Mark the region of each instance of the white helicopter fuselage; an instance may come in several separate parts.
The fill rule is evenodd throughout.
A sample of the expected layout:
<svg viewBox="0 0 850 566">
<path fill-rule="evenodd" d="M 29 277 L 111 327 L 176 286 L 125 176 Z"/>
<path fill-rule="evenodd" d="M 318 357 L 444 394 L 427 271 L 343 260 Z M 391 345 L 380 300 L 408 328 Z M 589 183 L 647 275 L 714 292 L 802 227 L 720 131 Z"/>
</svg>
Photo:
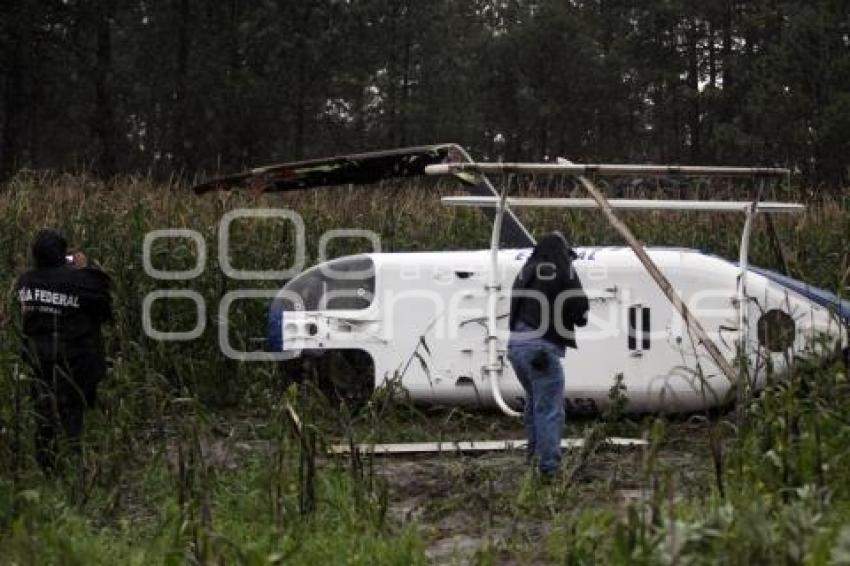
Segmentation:
<svg viewBox="0 0 850 566">
<path fill-rule="evenodd" d="M 301 299 L 300 306 L 280 310 L 269 328 L 269 341 L 285 352 L 355 349 L 367 352 L 373 361 L 375 388 L 396 378 L 415 402 L 493 406 L 493 380 L 488 376 L 487 311 L 490 250 L 476 251 L 366 254 L 333 260 L 306 271 L 286 285 L 282 292 Z M 575 329 L 577 349 L 568 349 L 562 361 L 566 379 L 564 397 L 568 412 L 598 412 L 610 404 L 609 391 L 621 375 L 629 411 L 693 411 L 724 404 L 733 386 L 699 345 L 631 249 L 623 247 L 577 247 L 578 259 L 573 263 L 591 303 L 587 326 Z M 745 317 L 739 310 L 739 266 L 723 259 L 687 249 L 647 248 L 648 252 L 729 362 L 745 369 L 752 387 L 762 387 L 772 375 L 781 375 L 798 357 L 826 355 L 847 342 L 846 328 L 828 307 L 758 271 L 747 271 Z M 507 324 L 512 282 L 531 250 L 514 250 L 498 252 L 497 332 L 501 377 L 495 381 L 507 403 L 516 407 L 521 404 L 525 394 L 505 356 L 509 335 Z M 744 364 L 740 364 L 741 320 L 746 320 Z M 780 335 L 779 345 L 770 335 Z"/>
</svg>

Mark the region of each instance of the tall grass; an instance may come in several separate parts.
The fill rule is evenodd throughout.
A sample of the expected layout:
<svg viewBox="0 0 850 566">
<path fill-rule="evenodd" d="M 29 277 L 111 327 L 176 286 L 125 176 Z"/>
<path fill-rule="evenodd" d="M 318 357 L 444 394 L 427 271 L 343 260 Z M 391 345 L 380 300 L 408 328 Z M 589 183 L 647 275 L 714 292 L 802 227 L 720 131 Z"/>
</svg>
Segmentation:
<svg viewBox="0 0 850 566">
<path fill-rule="evenodd" d="M 434 434 L 463 435 L 465 430 L 501 433 L 500 421 L 457 410 L 433 414 L 378 395 L 357 414 L 307 385 L 296 388 L 282 365 L 228 361 L 218 350 L 218 307 L 208 309 L 205 335 L 190 342 L 157 342 L 141 332 L 142 298 L 153 289 L 193 289 L 213 307 L 226 292 L 239 288 L 278 288 L 279 281 L 234 281 L 218 269 L 217 225 L 224 213 L 241 208 L 289 208 L 304 217 L 308 266 L 315 261 L 319 236 L 332 227 L 366 228 L 380 233 L 384 250 L 472 249 L 487 246 L 490 226 L 478 211 L 442 207 L 438 195 L 459 193 L 456 187 L 434 182 L 260 196 L 236 192 L 196 197 L 185 187 L 129 177 L 106 185 L 89 177 L 23 173 L 0 189 L 0 280 L 7 291 L 0 300 L 0 313 L 8 317 L 0 332 L 0 562 L 296 562 L 422 562 L 430 533 L 388 518 L 388 499 L 395 497 L 367 454 L 331 461 L 321 455 L 328 442 L 426 438 Z M 572 459 L 561 482 L 543 488 L 520 469 L 500 492 L 503 472 L 488 460 L 460 461 L 439 509 L 468 508 L 489 532 L 516 523 L 521 533 L 486 544 L 476 557 L 483 562 L 508 557 L 584 563 L 758 562 L 823 563 L 850 558 L 850 469 L 846 448 L 850 435 L 847 377 L 839 367 L 799 367 L 790 380 L 774 385 L 744 407 L 745 420 L 708 414 L 698 426 L 655 418 L 625 423 L 621 412 L 587 428 L 588 449 Z M 29 243 L 37 228 L 57 225 L 113 277 L 116 320 L 106 336 L 111 371 L 100 389 L 101 407 L 88 413 L 84 456 L 63 479 L 44 479 L 34 465 L 27 376 L 18 363 L 18 314 L 10 291 L 16 276 L 26 268 Z M 840 292 L 850 285 L 850 201 L 814 201 L 804 216 L 777 218 L 777 227 L 794 276 Z M 737 215 L 655 213 L 627 216 L 637 236 L 649 244 L 686 246 L 736 258 L 742 219 Z M 203 274 L 190 281 L 157 281 L 144 273 L 141 250 L 146 233 L 167 228 L 191 228 L 203 235 L 209 255 Z M 242 269 L 282 269 L 292 264 L 294 232 L 284 221 L 235 221 L 231 241 L 233 265 Z M 522 217 L 537 233 L 559 227 L 578 245 L 621 245 L 596 212 L 522 211 Z M 232 343 L 249 348 L 263 332 L 264 301 L 234 304 Z M 186 239 L 160 239 L 152 249 L 157 269 L 189 269 L 196 260 L 194 245 Z M 157 303 L 152 319 L 159 330 L 186 330 L 196 323 L 192 303 Z M 652 444 L 643 454 L 612 454 L 595 440 L 602 433 L 619 430 L 646 436 Z M 776 268 L 778 259 L 766 232 L 758 226 L 750 255 L 755 264 Z M 362 240 L 338 240 L 330 251 L 334 256 L 365 250 Z M 640 492 L 636 499 L 623 500 L 624 484 Z M 694 470 L 680 470 L 683 453 Z"/>
</svg>

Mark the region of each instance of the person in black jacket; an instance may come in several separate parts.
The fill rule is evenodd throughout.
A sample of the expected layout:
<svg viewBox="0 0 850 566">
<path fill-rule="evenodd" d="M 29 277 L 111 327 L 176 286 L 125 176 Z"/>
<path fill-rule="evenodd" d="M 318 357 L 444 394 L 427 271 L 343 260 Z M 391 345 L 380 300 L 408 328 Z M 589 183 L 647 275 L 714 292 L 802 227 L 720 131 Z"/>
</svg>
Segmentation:
<svg viewBox="0 0 850 566">
<path fill-rule="evenodd" d="M 41 468 L 48 472 L 56 466 L 57 432 L 61 428 L 72 451 L 78 452 L 85 408 L 94 406 L 97 386 L 106 374 L 106 366 L 101 325 L 112 318 L 110 289 L 111 279 L 101 270 L 90 266 L 85 255 L 79 252 L 69 256 L 65 239 L 57 230 L 45 229 L 36 235 L 32 248 L 33 268 L 20 276 L 16 284 L 16 294 L 21 307 L 24 341 L 21 355 L 34 374 L 32 393 L 36 420 L 36 456 Z"/>
<path fill-rule="evenodd" d="M 575 326 L 583 326 L 587 323 L 588 301 L 572 265 L 576 255 L 560 232 L 553 232 L 542 237 L 517 276 L 512 289 L 509 325 L 511 332 L 508 348 L 508 357 L 525 392 L 524 421 L 527 435 L 529 456 L 537 459 L 540 472 L 543 476 L 552 476 L 559 469 L 561 457 L 560 443 L 564 422 L 564 374 L 561 362 L 567 347 L 577 348 L 574 333 Z"/>
</svg>

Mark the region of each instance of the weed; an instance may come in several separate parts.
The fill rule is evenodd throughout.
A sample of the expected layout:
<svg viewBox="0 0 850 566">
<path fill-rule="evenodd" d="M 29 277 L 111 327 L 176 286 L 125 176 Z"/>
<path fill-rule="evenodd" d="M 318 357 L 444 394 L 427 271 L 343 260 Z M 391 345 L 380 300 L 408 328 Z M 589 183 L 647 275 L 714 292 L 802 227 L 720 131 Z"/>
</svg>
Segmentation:
<svg viewBox="0 0 850 566">
<path fill-rule="evenodd" d="M 114 277 L 116 322 L 106 334 L 110 371 L 100 390 L 100 407 L 88 413 L 81 470 L 67 481 L 47 480 L 35 469 L 27 375 L 18 362 L 17 308 L 7 292 L 0 301 L 0 398 L 0 563 L 230 562 L 235 563 L 423 563 L 428 545 L 453 536 L 483 541 L 469 557 L 479 562 L 654 563 L 847 563 L 850 552 L 850 403 L 847 378 L 841 366 L 794 363 L 795 373 L 785 381 L 771 379 L 761 394 L 743 397 L 739 415 L 713 415 L 698 422 L 656 416 L 637 421 L 625 419 L 626 399 L 621 380 L 612 384 L 611 407 L 601 422 L 570 421 L 568 430 L 585 438 L 584 448 L 566 455 L 564 475 L 543 486 L 515 455 L 472 458 L 453 455 L 398 464 L 355 449 L 341 460 L 324 455 L 332 441 L 356 445 L 387 441 L 464 439 L 522 435 L 521 425 L 492 414 L 412 406 L 394 378 L 358 406 L 348 397 L 327 394 L 288 366 L 266 363 L 243 364 L 221 357 L 216 340 L 220 314 L 208 311 L 202 338 L 178 344 L 151 340 L 142 334 L 142 299 L 150 290 L 191 288 L 213 305 L 235 285 L 218 270 L 217 224 L 223 213 L 246 206 L 295 209 L 305 220 L 309 266 L 315 259 L 315 244 L 326 229 L 344 227 L 370 228 L 384 235 L 384 251 L 486 247 L 490 225 L 473 210 L 440 207 L 437 196 L 457 190 L 440 184 L 394 186 L 392 213 L 387 214 L 386 187 L 335 192 L 332 205 L 313 194 L 253 195 L 233 193 L 195 199 L 184 186 L 158 186 L 143 178 L 120 179 L 109 189 L 90 177 L 27 172 L 9 181 L 0 191 L 0 282 L 7 291 L 26 264 L 30 237 L 43 225 L 60 226 Z M 769 268 L 784 260 L 793 273 L 821 287 L 839 289 L 847 285 L 850 202 L 817 201 L 800 220 L 775 219 L 785 252 L 779 259 L 764 231 L 754 232 L 751 260 Z M 162 228 L 190 228 L 203 234 L 208 253 L 202 274 L 190 282 L 156 281 L 146 275 L 140 256 L 145 233 Z M 734 231 L 716 230 L 717 218 L 687 213 L 628 217 L 629 223 L 645 242 L 683 245 L 731 257 L 739 246 Z M 231 257 L 239 269 L 284 269 L 292 263 L 294 234 L 284 222 L 233 223 Z M 522 220 L 541 231 L 558 228 L 583 245 L 618 242 L 594 211 L 570 211 L 567 217 L 530 209 Z M 264 328 L 264 304 L 247 302 L 232 305 L 233 346 L 256 348 L 254 329 Z M 153 264 L 160 270 L 186 270 L 197 261 L 197 250 L 184 239 L 159 239 L 152 247 Z M 192 305 L 172 302 L 152 309 L 152 325 L 162 331 L 184 331 L 196 323 Z M 643 450 L 616 450 L 601 441 L 613 433 L 641 435 L 650 442 Z M 354 364 L 336 369 L 344 383 L 371 378 Z M 338 255 L 365 251 L 358 241 L 337 240 L 331 253 Z M 280 281 L 250 283 L 258 288 L 278 288 Z"/>
</svg>

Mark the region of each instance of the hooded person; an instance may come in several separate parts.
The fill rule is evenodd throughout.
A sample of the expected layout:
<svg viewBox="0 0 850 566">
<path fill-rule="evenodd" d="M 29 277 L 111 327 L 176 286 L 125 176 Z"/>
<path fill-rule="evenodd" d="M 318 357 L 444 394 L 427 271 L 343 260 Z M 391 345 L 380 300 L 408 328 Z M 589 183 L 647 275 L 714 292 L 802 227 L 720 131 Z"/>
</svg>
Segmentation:
<svg viewBox="0 0 850 566">
<path fill-rule="evenodd" d="M 93 406 L 96 400 L 97 385 L 105 376 L 106 366 L 101 327 L 103 323 L 112 319 L 110 278 L 101 270 L 90 266 L 82 252 L 68 257 L 67 242 L 60 232 L 50 229 L 38 231 L 32 247 L 33 268 L 21 275 L 16 282 L 16 295 L 21 308 L 23 338 L 22 357 L 34 373 L 32 393 L 36 418 L 36 454 L 39 463 L 44 470 L 54 469 L 57 449 L 57 432 L 61 428 L 72 450 L 78 451 L 85 408 Z"/>
<path fill-rule="evenodd" d="M 527 447 L 529 456 L 537 461 L 542 476 L 551 476 L 557 472 L 561 458 L 560 444 L 564 421 L 564 393 L 565 379 L 561 360 L 565 355 L 567 348 L 577 348 L 573 329 L 586 325 L 589 303 L 572 265 L 576 255 L 562 234 L 556 231 L 542 237 L 516 277 L 512 290 L 509 326 L 511 332 L 508 348 L 508 358 L 525 392 L 524 419 L 528 443 Z"/>
</svg>

